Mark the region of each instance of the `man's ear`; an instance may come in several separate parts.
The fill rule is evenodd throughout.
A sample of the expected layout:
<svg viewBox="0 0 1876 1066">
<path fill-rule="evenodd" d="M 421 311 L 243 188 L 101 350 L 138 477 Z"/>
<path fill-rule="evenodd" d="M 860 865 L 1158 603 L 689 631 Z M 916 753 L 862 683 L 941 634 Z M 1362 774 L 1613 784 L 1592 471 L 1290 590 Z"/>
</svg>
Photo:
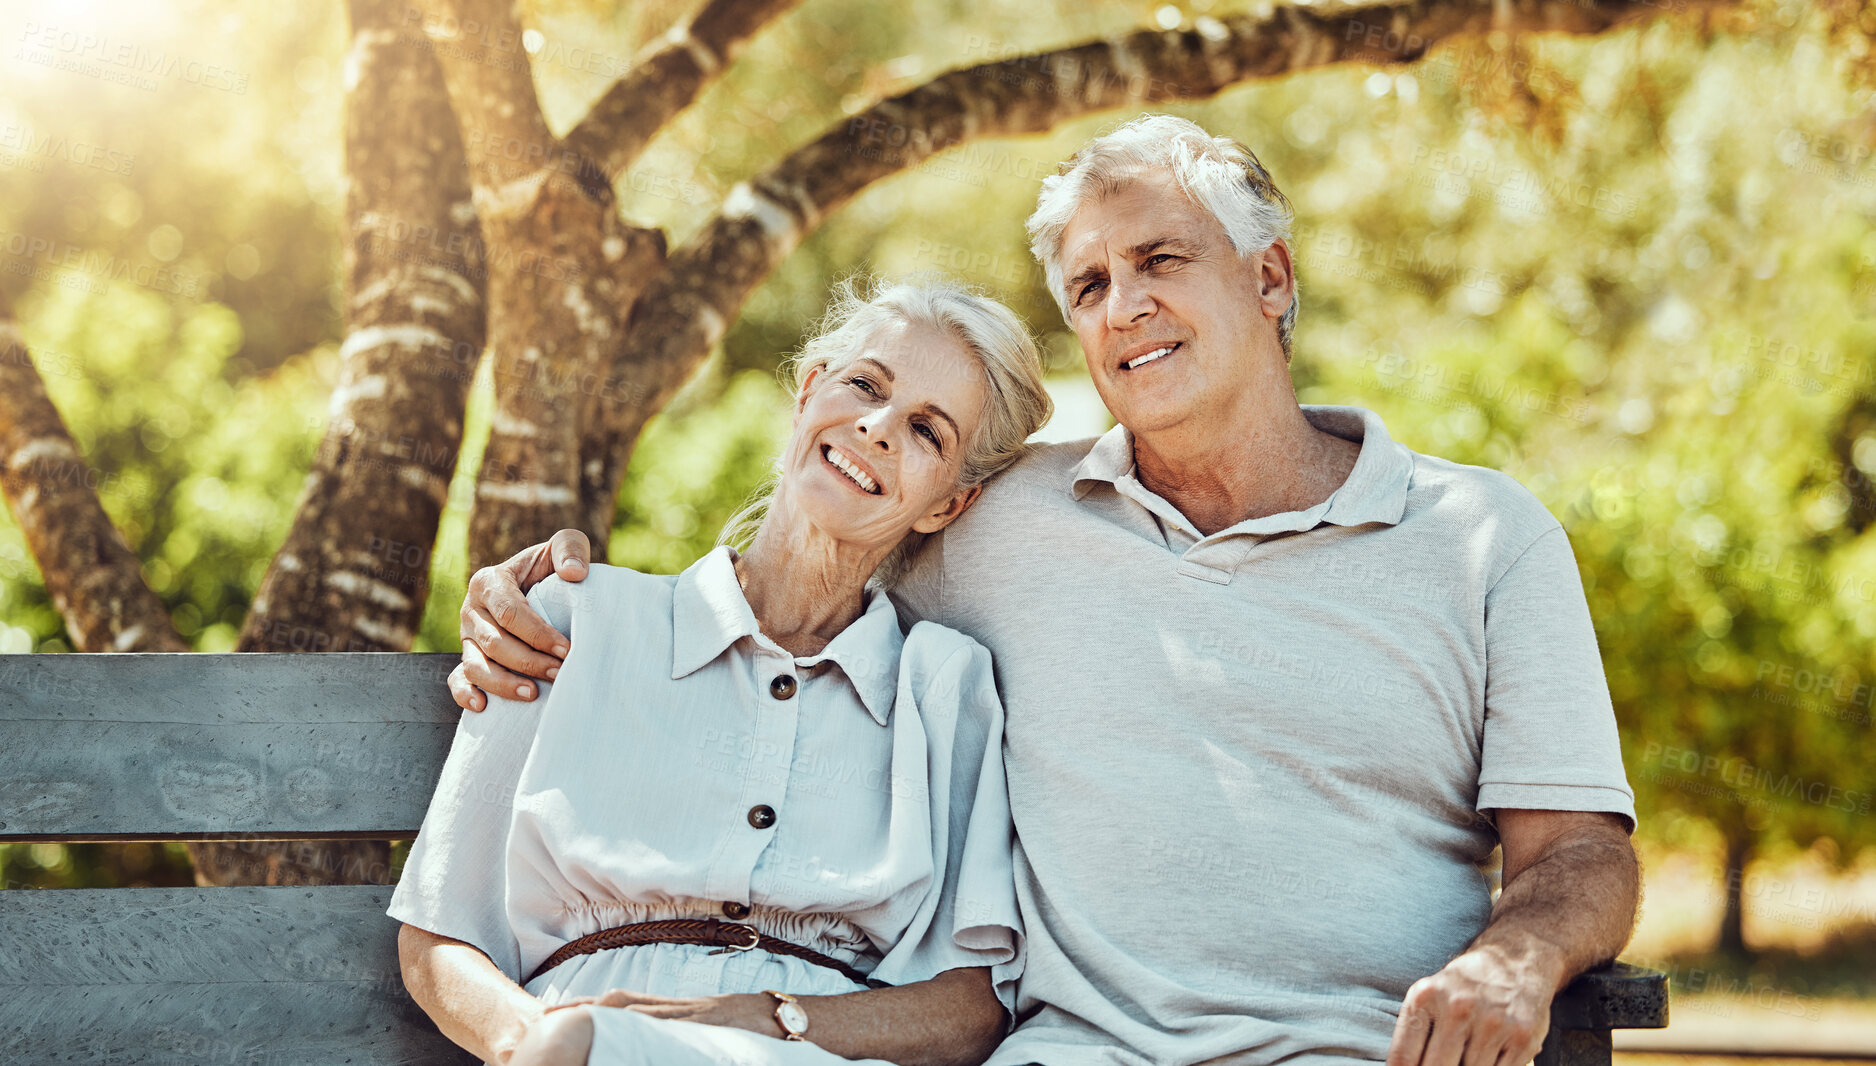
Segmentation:
<svg viewBox="0 0 1876 1066">
<path fill-rule="evenodd" d="M 1258 255 L 1255 265 L 1261 307 L 1265 315 L 1274 321 L 1282 317 L 1294 299 L 1294 273 L 1290 252 L 1285 241 L 1279 238 L 1272 241 L 1270 246 Z"/>
<path fill-rule="evenodd" d="M 921 517 L 913 525 L 913 530 L 927 534 L 940 531 L 954 521 L 972 505 L 981 492 L 982 485 L 973 485 L 956 491 L 948 498 L 945 507 Z"/>
</svg>

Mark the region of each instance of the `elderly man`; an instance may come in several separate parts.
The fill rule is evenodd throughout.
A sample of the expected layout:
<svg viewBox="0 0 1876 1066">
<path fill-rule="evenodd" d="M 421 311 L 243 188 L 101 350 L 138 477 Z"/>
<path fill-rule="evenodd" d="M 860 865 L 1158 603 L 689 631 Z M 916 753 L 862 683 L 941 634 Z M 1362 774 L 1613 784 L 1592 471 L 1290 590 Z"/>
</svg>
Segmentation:
<svg viewBox="0 0 1876 1066">
<path fill-rule="evenodd" d="M 991 486 L 972 510 L 928 545 L 894 591 L 908 617 L 929 617 L 973 635 L 993 652 L 1008 715 L 1005 751 L 1017 843 L 1018 896 L 1030 943 L 1016 1029 L 990 1061 L 996 1066 L 1387 1061 L 1393 1066 L 1519 1066 L 1540 1047 L 1553 994 L 1577 972 L 1616 956 L 1632 929 L 1637 897 L 1633 805 L 1585 599 L 1565 531 L 1534 497 L 1506 475 L 1418 454 L 1391 440 L 1376 414 L 1356 407 L 1298 406 L 1288 369 L 1296 302 L 1287 202 L 1250 151 L 1182 119 L 1148 115 L 1090 143 L 1045 184 L 1029 226 L 1033 248 L 1117 426 L 1101 438 L 1038 447 Z M 584 574 L 585 538 L 566 531 L 475 577 L 463 611 L 464 663 L 450 680 L 459 704 L 479 709 L 483 690 L 532 699 L 524 674 L 551 676 L 561 636 L 531 614 L 519 589 L 557 569 L 571 581 Z M 1503 893 L 1493 902 L 1484 872 L 1494 846 L 1502 846 Z"/>
</svg>

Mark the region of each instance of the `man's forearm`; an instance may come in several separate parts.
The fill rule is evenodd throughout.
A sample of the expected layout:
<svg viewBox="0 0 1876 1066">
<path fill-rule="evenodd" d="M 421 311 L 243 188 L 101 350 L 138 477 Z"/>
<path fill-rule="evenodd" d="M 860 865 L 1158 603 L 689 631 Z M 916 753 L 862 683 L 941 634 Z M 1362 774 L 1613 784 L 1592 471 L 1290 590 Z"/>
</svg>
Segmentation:
<svg viewBox="0 0 1876 1066">
<path fill-rule="evenodd" d="M 399 934 L 400 963 L 406 988 L 446 1038 L 488 1063 L 505 1063 L 529 1025 L 542 1016 L 546 1007 L 496 966 L 487 956 L 471 945 L 406 924 Z"/>
<path fill-rule="evenodd" d="M 832 996 L 802 996 L 814 1026 L 808 1037 L 836 1056 L 878 1058 L 911 1066 L 982 1062 L 993 1052 L 1003 1035 L 1007 1018 L 982 969 L 950 970 L 932 979 L 907 986 Z"/>
<path fill-rule="evenodd" d="M 1617 957 L 1632 933 L 1639 895 L 1639 870 L 1626 834 L 1601 826 L 1588 826 L 1559 835 L 1532 864 L 1516 872 L 1499 896 L 1486 929 L 1468 946 L 1468 951 L 1500 953 L 1509 960 L 1538 966 L 1557 990 L 1582 971 Z"/>
</svg>

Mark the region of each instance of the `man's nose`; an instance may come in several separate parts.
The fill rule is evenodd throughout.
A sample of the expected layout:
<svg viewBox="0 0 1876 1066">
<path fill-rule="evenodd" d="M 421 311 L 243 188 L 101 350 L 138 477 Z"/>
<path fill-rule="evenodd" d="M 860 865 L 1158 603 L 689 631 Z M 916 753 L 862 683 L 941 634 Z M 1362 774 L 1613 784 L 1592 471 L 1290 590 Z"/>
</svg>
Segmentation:
<svg viewBox="0 0 1876 1066">
<path fill-rule="evenodd" d="M 1127 328 L 1153 313 L 1156 304 L 1144 279 L 1125 277 L 1115 277 L 1111 282 L 1106 306 L 1108 327 L 1115 329 Z"/>
</svg>

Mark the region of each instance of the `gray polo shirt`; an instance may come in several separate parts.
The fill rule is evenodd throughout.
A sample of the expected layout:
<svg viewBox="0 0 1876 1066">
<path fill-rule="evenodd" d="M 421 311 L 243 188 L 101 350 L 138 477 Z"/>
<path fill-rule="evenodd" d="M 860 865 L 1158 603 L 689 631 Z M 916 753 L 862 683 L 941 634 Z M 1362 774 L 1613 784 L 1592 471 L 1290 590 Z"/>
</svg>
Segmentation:
<svg viewBox="0 0 1876 1066">
<path fill-rule="evenodd" d="M 1303 407 L 1313 425 L 1362 445 L 1348 481 L 1321 504 L 1204 535 L 1133 476 L 1132 439 L 1122 426 L 1097 439 L 1040 446 L 991 485 L 968 513 L 930 544 L 894 592 L 906 617 L 932 619 L 970 634 L 991 650 L 1006 711 L 1005 757 L 1017 838 L 1015 872 L 1031 957 L 1018 989 L 1019 1025 L 990 1066 L 1382 1061 L 1403 995 L 1412 982 L 1439 969 L 1485 927 L 1491 901 L 1481 866 L 1497 842 L 1485 812 L 1502 807 L 1616 812 L 1634 824 L 1613 714 L 1578 573 L 1565 531 L 1532 495 L 1505 474 L 1418 454 L 1391 440 L 1377 415 L 1355 407 Z"/>
</svg>

